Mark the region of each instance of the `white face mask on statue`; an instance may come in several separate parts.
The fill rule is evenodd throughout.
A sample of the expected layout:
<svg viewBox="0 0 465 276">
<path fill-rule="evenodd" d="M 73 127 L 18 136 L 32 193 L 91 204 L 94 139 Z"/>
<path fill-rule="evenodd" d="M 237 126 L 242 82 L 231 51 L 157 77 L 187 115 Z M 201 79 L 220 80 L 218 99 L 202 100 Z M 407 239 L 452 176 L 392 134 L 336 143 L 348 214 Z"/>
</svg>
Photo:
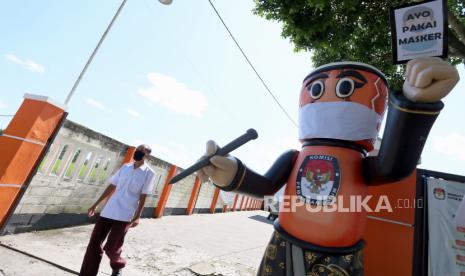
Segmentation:
<svg viewBox="0 0 465 276">
<path fill-rule="evenodd" d="M 303 140 L 313 138 L 327 138 L 354 141 L 377 138 L 378 132 L 377 126 L 381 124 L 382 116 L 377 113 L 373 110 L 361 104 L 352 102 L 320 102 L 316 103 L 307 104 L 299 109 L 299 139 Z"/>
</svg>

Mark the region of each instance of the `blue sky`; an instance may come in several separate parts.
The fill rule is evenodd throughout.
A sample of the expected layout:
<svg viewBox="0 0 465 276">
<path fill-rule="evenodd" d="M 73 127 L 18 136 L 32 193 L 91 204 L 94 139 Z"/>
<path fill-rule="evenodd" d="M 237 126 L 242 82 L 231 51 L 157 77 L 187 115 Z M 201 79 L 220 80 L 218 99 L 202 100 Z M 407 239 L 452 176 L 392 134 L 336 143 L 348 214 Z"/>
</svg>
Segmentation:
<svg viewBox="0 0 465 276">
<path fill-rule="evenodd" d="M 176 1 L 170 6 L 163 6 L 155 0 L 129 0 L 69 104 L 70 119 L 126 143 L 134 145 L 144 142 L 153 146 L 155 156 L 184 167 L 188 166 L 203 154 L 205 141 L 212 139 L 223 145 L 252 127 L 258 131 L 260 137 L 233 153 L 254 169 L 263 173 L 281 152 L 298 146 L 297 129 L 282 112 L 267 93 L 226 32 L 207 1 Z M 26 92 L 48 96 L 62 103 L 121 1 L 100 0 L 58 1 L 4 0 L 0 15 L 0 114 L 14 114 Z M 280 36 L 281 27 L 278 23 L 267 21 L 252 14 L 253 0 L 215 0 L 214 3 L 235 36 L 268 85 L 288 112 L 297 121 L 298 95 L 302 79 L 312 68 L 309 53 L 294 53 L 292 45 Z M 460 121 L 464 117 L 465 85 L 463 80 L 444 101 L 446 105 L 431 133 L 423 154 L 421 167 L 429 169 L 465 175 L 465 131 Z M 0 117 L 0 127 L 6 127 L 8 119 Z M 465 70 L 460 65 L 460 76 L 465 80 Z"/>
</svg>

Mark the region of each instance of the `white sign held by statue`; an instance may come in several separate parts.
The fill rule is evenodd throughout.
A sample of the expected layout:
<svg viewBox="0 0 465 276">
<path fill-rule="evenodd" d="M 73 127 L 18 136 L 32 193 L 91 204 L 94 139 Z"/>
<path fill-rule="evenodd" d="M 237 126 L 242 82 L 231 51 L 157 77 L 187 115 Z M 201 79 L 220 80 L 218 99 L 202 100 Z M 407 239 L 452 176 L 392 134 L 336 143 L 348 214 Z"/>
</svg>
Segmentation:
<svg viewBox="0 0 465 276">
<path fill-rule="evenodd" d="M 391 12 L 390 16 L 391 24 L 393 59 L 394 64 L 404 63 L 415 58 L 428 56 L 447 57 L 447 3 L 443 0 L 437 0 L 433 1 L 428 1 L 391 8 Z"/>
</svg>

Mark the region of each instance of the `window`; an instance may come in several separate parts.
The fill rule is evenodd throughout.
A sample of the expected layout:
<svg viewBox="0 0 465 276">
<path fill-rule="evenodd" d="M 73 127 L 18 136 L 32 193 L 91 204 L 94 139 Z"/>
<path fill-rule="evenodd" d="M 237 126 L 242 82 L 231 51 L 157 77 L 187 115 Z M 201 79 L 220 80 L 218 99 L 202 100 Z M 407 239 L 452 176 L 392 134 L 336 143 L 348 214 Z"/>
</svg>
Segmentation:
<svg viewBox="0 0 465 276">
<path fill-rule="evenodd" d="M 108 174 L 108 170 L 111 162 L 111 158 L 108 158 L 103 168 L 100 173 L 99 179 L 99 183 L 103 184 L 107 180 Z"/>
<path fill-rule="evenodd" d="M 79 168 L 78 180 L 84 180 L 86 174 L 87 168 L 88 167 L 93 154 L 91 153 L 93 152 L 89 152 L 86 156 L 86 157 L 80 169 Z"/>
<path fill-rule="evenodd" d="M 157 197 L 158 197 L 158 188 L 160 183 L 162 179 L 162 175 L 159 175 L 158 177 L 158 181 L 157 179 L 156 184 L 154 190 L 154 196 Z"/>
<path fill-rule="evenodd" d="M 65 173 L 64 177 L 68 179 L 69 179 L 73 178 L 76 168 L 76 164 L 78 160 L 81 153 L 81 149 L 77 149 L 74 154 L 71 161 L 68 166 Z"/>
<path fill-rule="evenodd" d="M 40 174 L 44 173 L 44 164 L 46 163 L 51 151 L 53 150 L 54 145 L 52 144 L 47 151 L 46 155 L 44 157 L 41 161 L 37 170 L 37 173 Z"/>
<path fill-rule="evenodd" d="M 54 163 L 53 163 L 51 172 L 49 173 L 52 175 L 57 176 L 62 163 L 63 163 L 63 159 L 68 149 L 68 145 L 64 145 L 58 157 Z"/>
<path fill-rule="evenodd" d="M 90 173 L 89 182 L 95 182 L 97 180 L 98 172 L 100 165 L 101 161 L 102 163 L 103 156 L 101 155 L 99 155 L 94 164 L 92 168 Z"/>
</svg>

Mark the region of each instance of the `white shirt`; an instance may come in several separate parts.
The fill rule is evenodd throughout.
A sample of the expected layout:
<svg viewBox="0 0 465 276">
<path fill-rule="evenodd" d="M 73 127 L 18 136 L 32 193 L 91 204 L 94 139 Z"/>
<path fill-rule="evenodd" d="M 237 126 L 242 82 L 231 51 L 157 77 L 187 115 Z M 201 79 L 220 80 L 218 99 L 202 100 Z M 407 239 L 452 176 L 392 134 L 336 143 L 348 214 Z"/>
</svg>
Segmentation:
<svg viewBox="0 0 465 276">
<path fill-rule="evenodd" d="M 154 186 L 153 181 L 155 175 L 153 170 L 145 164 L 136 169 L 134 167 L 134 163 L 129 163 L 123 165 L 109 180 L 110 184 L 116 186 L 116 190 L 110 198 L 102 211 L 100 216 L 114 220 L 130 222 L 133 218 L 135 211 L 136 211 L 141 194 L 150 194 L 152 191 Z"/>
</svg>

